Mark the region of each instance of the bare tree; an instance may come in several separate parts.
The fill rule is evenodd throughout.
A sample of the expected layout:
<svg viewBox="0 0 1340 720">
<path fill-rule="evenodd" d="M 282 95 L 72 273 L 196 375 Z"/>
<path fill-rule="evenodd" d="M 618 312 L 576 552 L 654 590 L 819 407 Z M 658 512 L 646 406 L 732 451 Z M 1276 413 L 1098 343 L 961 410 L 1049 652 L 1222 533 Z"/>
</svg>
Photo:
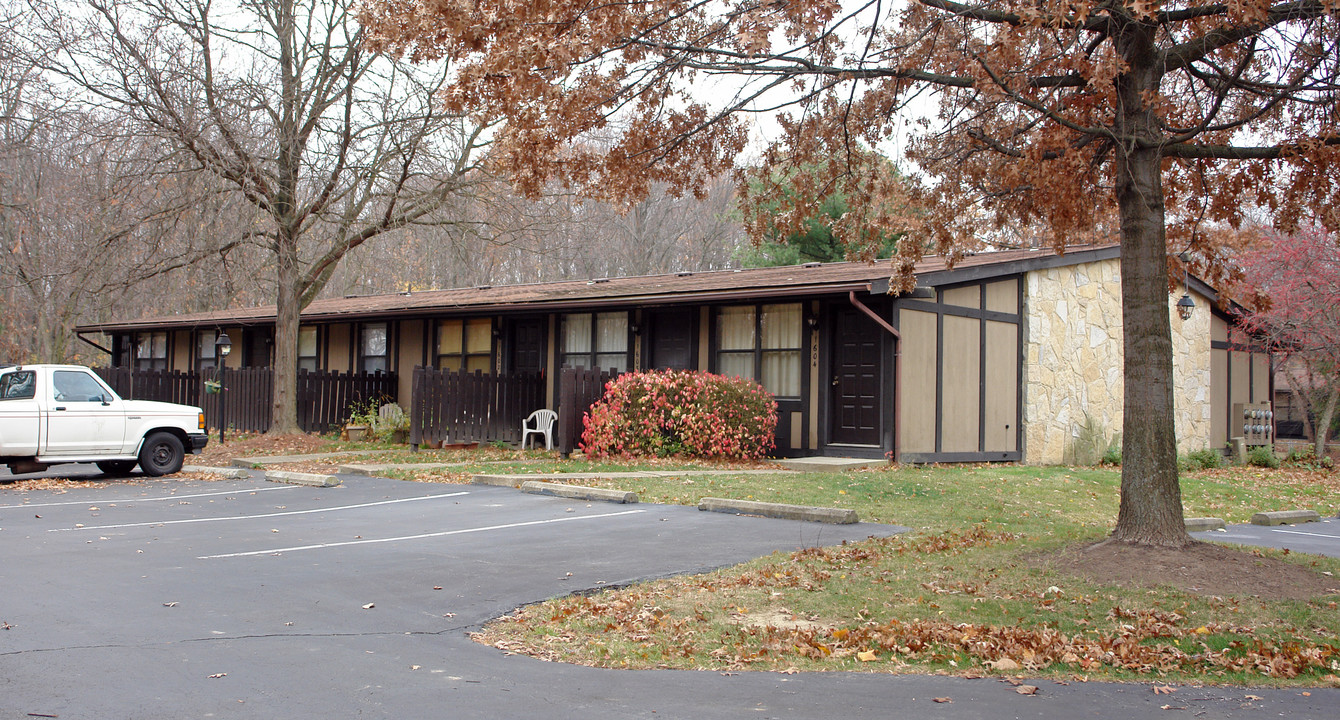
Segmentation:
<svg viewBox="0 0 1340 720">
<path fill-rule="evenodd" d="M 126 290 L 153 279 L 155 283 L 203 255 L 228 252 L 228 248 L 213 245 L 211 234 L 199 232 L 227 210 L 207 178 L 179 171 L 163 160 L 158 141 L 127 135 L 122 119 L 68 103 L 42 72 L 43 52 L 19 33 L 11 12 L 0 23 L 0 228 L 0 293 L 5 309 L 0 353 L 7 359 L 61 361 L 82 359 L 92 348 L 74 344 L 71 329 L 83 317 L 131 307 Z"/>
<path fill-rule="evenodd" d="M 125 113 L 171 149 L 173 162 L 212 174 L 255 209 L 257 221 L 234 231 L 240 240 L 260 242 L 271 254 L 277 307 L 273 433 L 296 432 L 297 331 L 300 311 L 321 292 L 346 254 L 372 238 L 414 223 L 435 220 L 451 196 L 467 192 L 483 177 L 476 159 L 487 138 L 483 129 L 441 111 L 433 100 L 447 76 L 446 65 L 412 67 L 367 51 L 348 0 L 244 0 L 220 10 L 207 0 L 91 0 L 84 16 L 62 15 L 54 5 L 39 6 L 37 15 L 44 46 L 61 49 L 45 68 L 82 88 L 94 104 Z"/>
</svg>

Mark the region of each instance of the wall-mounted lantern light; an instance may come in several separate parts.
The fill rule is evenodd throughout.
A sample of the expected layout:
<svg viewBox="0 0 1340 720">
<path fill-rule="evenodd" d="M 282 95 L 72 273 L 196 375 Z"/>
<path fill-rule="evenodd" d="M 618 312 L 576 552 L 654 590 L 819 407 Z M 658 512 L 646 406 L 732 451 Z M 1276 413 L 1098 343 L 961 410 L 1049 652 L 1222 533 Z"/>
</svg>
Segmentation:
<svg viewBox="0 0 1340 720">
<path fill-rule="evenodd" d="M 1178 313 L 1181 319 L 1185 321 L 1190 319 L 1196 307 L 1194 300 L 1186 292 L 1178 301 L 1176 305 Z"/>
</svg>

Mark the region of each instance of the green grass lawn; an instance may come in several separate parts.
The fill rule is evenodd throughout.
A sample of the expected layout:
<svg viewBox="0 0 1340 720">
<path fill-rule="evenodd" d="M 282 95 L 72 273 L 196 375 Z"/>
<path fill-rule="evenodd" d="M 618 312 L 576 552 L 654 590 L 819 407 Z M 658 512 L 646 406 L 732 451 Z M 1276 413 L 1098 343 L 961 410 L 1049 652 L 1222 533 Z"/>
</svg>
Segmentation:
<svg viewBox="0 0 1340 720">
<path fill-rule="evenodd" d="M 694 503 L 704 495 L 856 509 L 863 520 L 910 525 L 912 534 L 773 556 L 704 576 L 674 578 L 597 594 L 554 599 L 522 610 L 478 635 L 481 641 L 558 660 L 611 667 L 942 672 L 972 675 L 1021 672 L 1064 679 L 1140 679 L 1266 684 L 1331 684 L 1340 670 L 1340 595 L 1322 595 L 1306 600 L 1261 600 L 1254 597 L 1210 597 L 1167 587 L 1151 588 L 1097 583 L 1050 568 L 1035 560 L 1068 546 L 1101 540 L 1115 521 L 1120 475 L 1116 469 L 979 466 L 902 468 L 843 473 L 701 476 L 594 481 L 582 483 L 636 491 L 644 502 Z M 1337 499 L 1335 475 L 1237 469 L 1201 472 L 1182 481 L 1187 516 L 1212 515 L 1240 523 L 1259 510 L 1310 507 L 1333 517 Z M 1316 572 L 1340 575 L 1340 560 L 1257 551 L 1262 556 L 1303 564 Z"/>
</svg>

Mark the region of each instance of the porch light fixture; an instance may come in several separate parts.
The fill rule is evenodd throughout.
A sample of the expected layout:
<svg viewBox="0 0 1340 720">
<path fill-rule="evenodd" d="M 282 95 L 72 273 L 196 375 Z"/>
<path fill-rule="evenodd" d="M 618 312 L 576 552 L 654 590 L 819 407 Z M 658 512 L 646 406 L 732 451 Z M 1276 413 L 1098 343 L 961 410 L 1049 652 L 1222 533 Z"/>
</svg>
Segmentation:
<svg viewBox="0 0 1340 720">
<path fill-rule="evenodd" d="M 216 340 L 215 345 L 217 354 L 224 359 L 230 354 L 232 343 L 225 331 L 221 331 Z"/>
<path fill-rule="evenodd" d="M 1183 252 L 1178 256 L 1182 263 L 1184 276 L 1183 281 L 1184 293 L 1176 304 L 1177 311 L 1180 318 L 1184 321 L 1188 321 L 1191 317 L 1195 309 L 1195 305 L 1194 301 L 1189 294 L 1189 252 Z"/>
<path fill-rule="evenodd" d="M 1194 300 L 1185 292 L 1176 305 L 1179 316 L 1184 322 L 1190 319 L 1196 306 Z"/>
</svg>

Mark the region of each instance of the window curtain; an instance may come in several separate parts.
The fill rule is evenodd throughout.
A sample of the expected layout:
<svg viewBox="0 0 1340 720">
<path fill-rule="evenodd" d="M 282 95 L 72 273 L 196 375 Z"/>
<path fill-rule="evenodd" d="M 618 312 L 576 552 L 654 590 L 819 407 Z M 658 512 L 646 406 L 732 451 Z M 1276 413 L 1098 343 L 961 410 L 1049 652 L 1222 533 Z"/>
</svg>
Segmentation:
<svg viewBox="0 0 1340 720">
<path fill-rule="evenodd" d="M 787 397 L 799 397 L 801 393 L 802 347 L 802 311 L 801 304 L 764 305 L 762 309 L 761 322 L 761 340 L 762 351 L 761 384 L 776 396 Z"/>
<path fill-rule="evenodd" d="M 564 341 L 563 348 L 563 353 L 591 353 L 591 326 L 592 316 L 588 314 L 570 314 L 563 316 L 562 333 Z"/>
<path fill-rule="evenodd" d="M 613 369 L 621 372 L 625 370 L 627 365 L 628 333 L 628 314 L 623 312 L 598 313 L 596 323 L 596 367 L 604 369 Z"/>
<path fill-rule="evenodd" d="M 720 307 L 717 318 L 717 368 L 719 373 L 728 377 L 735 376 L 751 379 L 755 377 L 755 308 L 751 306 Z"/>
<path fill-rule="evenodd" d="M 317 357 L 318 353 L 317 332 L 316 327 L 300 327 L 298 341 L 298 369 L 313 372 L 317 371 Z"/>
</svg>

